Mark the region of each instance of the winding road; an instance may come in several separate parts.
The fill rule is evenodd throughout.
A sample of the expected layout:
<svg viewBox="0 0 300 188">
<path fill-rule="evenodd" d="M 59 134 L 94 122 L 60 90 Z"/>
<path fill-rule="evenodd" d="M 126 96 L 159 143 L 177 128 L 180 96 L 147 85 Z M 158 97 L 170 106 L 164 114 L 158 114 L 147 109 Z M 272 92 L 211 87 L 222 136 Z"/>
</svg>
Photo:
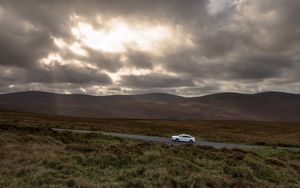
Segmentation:
<svg viewBox="0 0 300 188">
<path fill-rule="evenodd" d="M 120 133 L 104 132 L 98 131 L 84 130 L 66 129 L 56 128 L 52 128 L 53 131 L 60 132 L 65 132 L 82 133 L 89 134 L 94 133 L 101 134 L 109 136 L 121 138 L 138 140 L 142 141 L 155 142 L 169 144 L 183 144 L 181 143 L 172 142 L 170 138 L 155 136 L 151 136 L 132 134 Z M 197 141 L 193 144 L 204 146 L 218 148 L 224 148 L 231 149 L 235 148 L 242 149 L 251 149 L 270 148 L 275 148 L 270 146 L 251 145 L 245 144 L 225 143 L 221 142 L 203 141 Z M 275 147 L 278 149 L 284 149 L 292 151 L 300 151 L 300 148 L 294 147 Z"/>
</svg>

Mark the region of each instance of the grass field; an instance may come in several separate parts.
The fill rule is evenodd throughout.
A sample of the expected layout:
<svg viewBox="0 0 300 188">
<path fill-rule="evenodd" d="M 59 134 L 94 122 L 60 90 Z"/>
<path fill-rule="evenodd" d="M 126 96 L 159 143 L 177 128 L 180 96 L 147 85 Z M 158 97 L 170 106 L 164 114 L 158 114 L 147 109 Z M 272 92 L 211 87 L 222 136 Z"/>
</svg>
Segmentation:
<svg viewBox="0 0 300 188">
<path fill-rule="evenodd" d="M 251 143 L 256 141 L 256 138 L 260 138 L 262 142 L 270 144 L 286 144 L 299 145 L 299 140 L 288 139 L 288 134 L 294 135 L 299 128 L 298 124 L 284 123 L 248 122 L 216 121 L 169 121 L 147 120 L 99 119 L 89 119 L 52 116 L 6 112 L 2 112 L 0 117 L 0 187 L 234 187 L 238 188 L 249 187 L 300 187 L 300 153 L 274 149 L 246 150 L 235 150 L 207 148 L 193 145 L 184 145 L 174 146 L 126 140 L 91 134 L 85 135 L 70 133 L 58 133 L 51 131 L 49 127 L 55 127 L 96 129 L 108 131 L 143 133 L 166 135 L 181 132 L 193 133 L 202 138 L 236 141 Z M 263 128 L 260 132 L 259 127 Z"/>
<path fill-rule="evenodd" d="M 254 144 L 264 145 L 285 146 L 300 146 L 300 123 L 276 122 L 235 121 L 211 121 L 207 120 L 203 121 L 198 120 L 192 121 L 152 120 L 120 119 L 107 119 L 85 118 L 78 118 L 57 116 L 33 114 L 6 112 L 0 112 L 0 123 L 4 125 L 13 125 L 48 128 L 51 127 L 67 128 L 84 129 L 88 129 L 105 131 L 131 133 L 137 133 L 149 135 L 167 136 L 168 137 L 175 134 L 186 133 L 194 135 L 199 139 L 215 141 L 219 141 Z"/>
<path fill-rule="evenodd" d="M 254 150 L 250 151 L 207 148 L 193 145 L 186 145 L 172 146 L 161 144 L 148 143 L 118 139 L 100 135 L 90 134 L 85 135 L 70 133 L 58 133 L 50 131 L 46 128 L 31 127 L 27 121 L 25 126 L 0 124 L 0 187 L 235 187 L 239 188 L 246 187 L 300 187 L 300 153 L 272 149 L 264 150 Z"/>
</svg>

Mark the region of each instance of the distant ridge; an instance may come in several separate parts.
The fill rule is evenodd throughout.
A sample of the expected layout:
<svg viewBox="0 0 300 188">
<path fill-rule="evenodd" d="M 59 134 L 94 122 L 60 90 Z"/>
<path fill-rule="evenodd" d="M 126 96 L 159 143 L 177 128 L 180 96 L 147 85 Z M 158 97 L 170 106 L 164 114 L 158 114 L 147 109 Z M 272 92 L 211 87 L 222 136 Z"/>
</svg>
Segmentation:
<svg viewBox="0 0 300 188">
<path fill-rule="evenodd" d="M 34 91 L 28 91 L 26 92 L 11 93 L 5 94 L 0 94 L 0 109 L 16 111 L 41 113 L 83 117 L 97 117 L 102 118 L 106 117 L 129 118 L 152 119 L 197 119 L 228 120 L 247 120 L 270 121 L 283 121 L 300 122 L 300 95 L 280 92 L 266 92 L 254 94 L 228 93 L 220 93 L 198 97 L 192 97 L 188 98 L 164 93 L 155 93 L 135 95 L 96 96 L 77 94 L 62 94 Z"/>
</svg>

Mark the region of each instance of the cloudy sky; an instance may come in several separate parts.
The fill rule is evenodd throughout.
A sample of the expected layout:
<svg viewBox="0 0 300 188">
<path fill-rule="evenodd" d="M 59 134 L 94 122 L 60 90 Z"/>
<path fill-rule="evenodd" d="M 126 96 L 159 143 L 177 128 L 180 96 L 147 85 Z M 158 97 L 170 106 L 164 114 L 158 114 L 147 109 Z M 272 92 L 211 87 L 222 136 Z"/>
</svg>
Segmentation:
<svg viewBox="0 0 300 188">
<path fill-rule="evenodd" d="M 252 93 L 264 91 L 280 91 L 300 93 L 300 0 L 294 0 L 150 0 L 72 0 L 51 1 L 47 0 L 0 0 L 0 93 L 30 90 L 52 91 L 62 93 L 83 93 L 95 95 L 130 94 L 156 92 L 164 92 L 186 96 L 194 96 L 220 92 L 235 92 Z"/>
</svg>

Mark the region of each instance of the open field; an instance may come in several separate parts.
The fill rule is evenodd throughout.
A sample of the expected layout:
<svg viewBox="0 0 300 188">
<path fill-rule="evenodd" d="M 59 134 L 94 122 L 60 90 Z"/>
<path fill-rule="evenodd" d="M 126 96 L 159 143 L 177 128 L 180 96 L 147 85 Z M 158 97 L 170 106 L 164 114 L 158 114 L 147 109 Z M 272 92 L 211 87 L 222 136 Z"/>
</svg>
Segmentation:
<svg viewBox="0 0 300 188">
<path fill-rule="evenodd" d="M 25 121 L 25 119 L 16 121 L 16 125 L 0 122 L 0 187 L 235 187 L 239 188 L 246 187 L 300 187 L 300 153 L 274 149 L 264 150 L 254 150 L 250 151 L 207 148 L 193 145 L 184 145 L 174 146 L 125 140 L 99 135 L 88 134 L 86 135 L 70 133 L 58 133 L 50 131 L 45 127 L 38 128 L 31 120 Z"/>
<path fill-rule="evenodd" d="M 237 121 L 222 121 L 196 120 L 192 121 L 166 120 L 147 120 L 125 119 L 107 119 L 85 118 L 80 118 L 57 116 L 34 114 L 26 113 L 4 112 L 0 112 L 0 123 L 4 125 L 11 125 L 50 128 L 56 127 L 59 128 L 85 129 L 112 132 L 137 133 L 146 135 L 169 136 L 175 134 L 186 133 L 194 135 L 199 139 L 205 140 L 242 143 L 263 145 L 286 146 L 300 146 L 300 123 L 274 122 Z"/>
</svg>

